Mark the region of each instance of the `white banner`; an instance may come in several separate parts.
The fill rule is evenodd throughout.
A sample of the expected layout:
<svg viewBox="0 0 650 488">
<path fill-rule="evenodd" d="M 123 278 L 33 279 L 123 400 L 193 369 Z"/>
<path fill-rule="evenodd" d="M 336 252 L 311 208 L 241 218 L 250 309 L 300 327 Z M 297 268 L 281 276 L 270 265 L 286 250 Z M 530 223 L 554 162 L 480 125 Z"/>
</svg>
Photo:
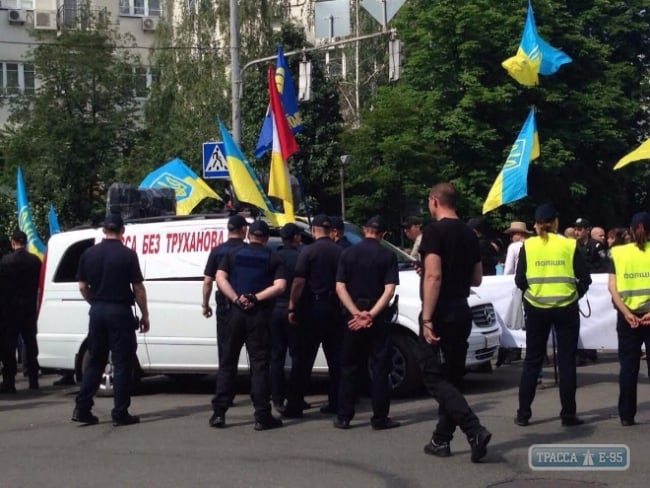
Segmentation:
<svg viewBox="0 0 650 488">
<path fill-rule="evenodd" d="M 608 274 L 592 274 L 592 283 L 587 293 L 579 302 L 581 312 L 580 319 L 580 337 L 579 348 L 592 349 L 617 349 L 618 345 L 616 330 L 616 312 L 607 288 Z M 473 289 L 479 297 L 491 301 L 494 306 L 502 326 L 502 334 L 501 345 L 505 347 L 525 347 L 525 330 L 517 329 L 517 324 L 506 324 L 504 320 L 506 316 L 515 289 L 514 275 L 506 276 L 487 276 L 483 278 L 482 285 Z"/>
</svg>

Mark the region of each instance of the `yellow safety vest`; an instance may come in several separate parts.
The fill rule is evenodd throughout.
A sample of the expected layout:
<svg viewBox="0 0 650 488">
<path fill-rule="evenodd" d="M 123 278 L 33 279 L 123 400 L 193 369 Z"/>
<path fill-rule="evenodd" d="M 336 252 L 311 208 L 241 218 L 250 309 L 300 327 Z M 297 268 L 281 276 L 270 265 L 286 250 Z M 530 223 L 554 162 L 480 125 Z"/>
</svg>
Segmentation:
<svg viewBox="0 0 650 488">
<path fill-rule="evenodd" d="M 565 306 L 575 302 L 578 298 L 576 286 L 576 280 L 573 268 L 573 260 L 577 242 L 573 239 L 568 239 L 549 232 L 547 241 L 539 237 L 533 237 L 523 241 L 526 255 L 526 277 L 529 287 L 524 294 L 524 298 L 532 305 L 541 308 L 549 308 Z"/>
<path fill-rule="evenodd" d="M 650 310 L 650 243 L 646 241 L 644 251 L 642 251 L 633 243 L 612 247 L 611 254 L 614 262 L 616 281 L 616 286 L 623 302 L 631 311 L 638 313 L 644 313 Z"/>
</svg>

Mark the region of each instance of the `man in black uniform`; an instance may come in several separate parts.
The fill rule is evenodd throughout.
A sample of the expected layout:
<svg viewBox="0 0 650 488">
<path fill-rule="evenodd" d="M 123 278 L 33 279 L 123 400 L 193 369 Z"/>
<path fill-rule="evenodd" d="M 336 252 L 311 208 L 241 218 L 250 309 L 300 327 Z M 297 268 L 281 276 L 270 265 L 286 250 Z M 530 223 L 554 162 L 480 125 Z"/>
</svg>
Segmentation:
<svg viewBox="0 0 650 488">
<path fill-rule="evenodd" d="M 37 331 L 36 315 L 37 305 L 38 285 L 41 267 L 40 259 L 26 250 L 27 237 L 24 232 L 16 229 L 11 238 L 11 245 L 13 252 L 3 257 L 0 263 L 0 282 L 2 286 L 2 304 L 0 308 L 3 312 L 2 320 L 4 329 L 2 341 L 3 382 L 0 386 L 0 393 L 15 393 L 15 376 L 17 371 L 16 356 L 16 350 L 18 335 L 22 336 L 25 349 L 25 356 L 24 360 L 29 378 L 29 389 L 39 389 L 38 376 L 39 366 L 38 362 Z"/>
<path fill-rule="evenodd" d="M 80 390 L 76 398 L 76 405 L 72 417 L 73 421 L 85 424 L 96 424 L 98 419 L 91 411 L 94 396 L 99 386 L 110 352 L 114 370 L 114 407 L 111 413 L 113 426 L 131 425 L 139 422 L 140 418 L 129 414 L 131 381 L 137 344 L 135 332 L 139 327 L 140 333 L 146 333 L 150 328 L 146 293 L 137 254 L 122 243 L 124 224 L 120 214 L 108 214 L 104 222 L 103 229 L 105 237 L 101 242 L 86 250 L 81 256 L 77 273 L 81 295 L 90 303 L 89 328 L 87 343 L 90 360 L 84 373 Z M 142 316 L 137 323 L 133 313 L 134 298 L 140 310 Z"/>
<path fill-rule="evenodd" d="M 577 244 L 577 250 L 582 256 L 587 265 L 589 273 L 607 273 L 609 268 L 609 259 L 606 245 L 592 238 L 591 233 L 592 227 L 590 222 L 584 218 L 578 218 L 574 223 L 575 233 Z M 594 349 L 578 349 L 576 359 L 576 365 L 581 366 L 586 365 L 588 360 L 593 362 L 597 361 L 597 351 Z"/>
<path fill-rule="evenodd" d="M 342 370 L 337 415 L 334 421 L 334 427 L 342 429 L 348 429 L 355 413 L 355 399 L 362 359 L 370 356 L 370 365 L 372 373 L 371 393 L 373 413 L 370 424 L 375 431 L 398 427 L 399 423 L 391 419 L 388 415 L 390 407 L 390 395 L 388 378 L 391 352 L 389 303 L 399 282 L 398 268 L 396 255 L 380 243 L 388 229 L 384 221 L 379 215 L 369 219 L 363 228 L 364 238 L 361 242 L 345 250 L 341 256 L 336 277 L 336 289 L 338 296 L 348 313 L 347 325 L 344 329 L 341 356 L 341 366 Z"/>
<path fill-rule="evenodd" d="M 212 309 L 209 304 L 210 296 L 218 267 L 222 259 L 231 251 L 245 245 L 244 240 L 247 229 L 247 221 L 240 215 L 234 215 L 229 218 L 227 226 L 228 232 L 228 237 L 227 241 L 213 248 L 210 253 L 205 267 L 202 291 L 202 312 L 204 317 L 208 318 L 212 316 Z M 231 302 L 225 298 L 218 288 L 215 294 L 216 305 L 215 309 L 217 332 L 218 357 L 220 366 L 225 349 L 225 343 L 228 332 L 228 319 L 230 311 Z"/>
<path fill-rule="evenodd" d="M 289 301 L 289 321 L 294 324 L 298 323 L 300 342 L 298 362 L 292 370 L 287 407 L 282 415 L 291 418 L 302 417 L 302 404 L 318 349 L 321 342 L 327 361 L 330 380 L 328 398 L 328 403 L 321 408 L 321 413 L 335 413 L 336 409 L 340 376 L 340 352 L 342 336 L 342 319 L 335 289 L 336 283 L 336 272 L 342 249 L 329 238 L 331 220 L 323 214 L 313 217 L 311 231 L 315 241 L 305 247 L 298 258 Z"/>
<path fill-rule="evenodd" d="M 429 442 L 424 448 L 425 453 L 441 457 L 451 456 L 450 443 L 457 425 L 464 432 L 471 447 L 471 460 L 476 463 L 485 456 L 491 435 L 473 412 L 459 389 L 465 367 L 465 360 L 472 323 L 471 311 L 467 302 L 471 286 L 480 286 L 482 279 L 483 268 L 477 235 L 460 220 L 456 212 L 456 190 L 451 183 L 440 183 L 433 186 L 429 195 L 429 210 L 435 221 L 425 227 L 420 247 L 421 259 L 423 266 L 421 285 L 422 307 L 422 325 L 416 353 L 426 389 L 438 402 L 438 423 Z"/>
<path fill-rule="evenodd" d="M 271 341 L 272 345 L 270 369 L 271 393 L 272 402 L 277 411 L 281 413 L 284 411 L 284 404 L 287 394 L 285 371 L 287 348 L 292 359 L 292 369 L 298 362 L 297 356 L 298 352 L 297 330 L 288 324 L 288 305 L 294 273 L 300 251 L 301 241 L 301 228 L 293 223 L 287 223 L 280 230 L 280 236 L 283 244 L 278 248 L 277 253 L 284 262 L 287 284 L 285 290 L 276 300 L 271 319 Z"/>
<path fill-rule="evenodd" d="M 331 229 L 330 238 L 338 245 L 345 249 L 353 245 L 344 234 L 344 223 L 342 218 L 334 216 L 335 217 L 330 217 L 331 223 Z"/>
<path fill-rule="evenodd" d="M 258 220 L 249 225 L 249 238 L 250 244 L 230 252 L 221 262 L 216 275 L 218 288 L 225 297 L 233 303 L 229 320 L 230 333 L 226 340 L 226 351 L 217 374 L 216 393 L 212 401 L 213 414 L 209 421 L 210 427 L 225 428 L 225 415 L 234 391 L 239 356 L 242 347 L 245 343 L 250 360 L 252 397 L 255 410 L 255 430 L 264 430 L 280 427 L 283 423 L 271 414 L 269 379 L 270 329 L 270 318 L 275 298 L 283 292 L 286 286 L 284 265 L 280 257 L 265 246 L 269 236 L 269 227 L 264 221 Z"/>
</svg>

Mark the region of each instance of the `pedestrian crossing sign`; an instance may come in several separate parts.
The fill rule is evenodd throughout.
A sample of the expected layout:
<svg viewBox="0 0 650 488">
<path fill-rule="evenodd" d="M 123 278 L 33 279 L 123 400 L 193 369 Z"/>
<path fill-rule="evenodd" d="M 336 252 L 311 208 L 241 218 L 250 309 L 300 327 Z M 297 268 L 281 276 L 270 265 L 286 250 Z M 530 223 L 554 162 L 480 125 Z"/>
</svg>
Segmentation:
<svg viewBox="0 0 650 488">
<path fill-rule="evenodd" d="M 229 176 L 226 160 L 224 153 L 224 146 L 223 142 L 203 142 L 203 179 L 211 179 L 220 178 L 227 179 Z"/>
</svg>

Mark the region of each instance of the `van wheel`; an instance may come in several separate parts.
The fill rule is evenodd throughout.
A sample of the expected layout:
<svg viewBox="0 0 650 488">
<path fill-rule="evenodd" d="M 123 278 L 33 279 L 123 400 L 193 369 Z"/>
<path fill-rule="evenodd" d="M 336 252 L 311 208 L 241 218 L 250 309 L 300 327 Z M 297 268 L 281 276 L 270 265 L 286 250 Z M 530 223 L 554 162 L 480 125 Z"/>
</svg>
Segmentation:
<svg viewBox="0 0 650 488">
<path fill-rule="evenodd" d="M 99 387 L 97 391 L 96 395 L 102 397 L 110 397 L 114 395 L 113 380 L 113 366 L 110 353 L 109 355 L 109 359 L 103 371 Z M 77 376 L 77 380 L 80 384 L 84 373 L 90 360 L 90 355 L 85 345 L 80 356 L 81 360 L 78 366 Z M 134 390 L 140 380 L 141 374 L 141 370 L 136 356 L 134 359 L 134 365 L 131 382 L 131 389 Z"/>
<path fill-rule="evenodd" d="M 421 389 L 422 385 L 421 377 L 419 367 L 417 363 L 414 350 L 417 344 L 415 339 L 405 334 L 396 333 L 392 335 L 392 340 L 391 369 L 389 375 L 389 380 L 391 389 L 394 396 L 404 397 L 413 395 Z"/>
</svg>

